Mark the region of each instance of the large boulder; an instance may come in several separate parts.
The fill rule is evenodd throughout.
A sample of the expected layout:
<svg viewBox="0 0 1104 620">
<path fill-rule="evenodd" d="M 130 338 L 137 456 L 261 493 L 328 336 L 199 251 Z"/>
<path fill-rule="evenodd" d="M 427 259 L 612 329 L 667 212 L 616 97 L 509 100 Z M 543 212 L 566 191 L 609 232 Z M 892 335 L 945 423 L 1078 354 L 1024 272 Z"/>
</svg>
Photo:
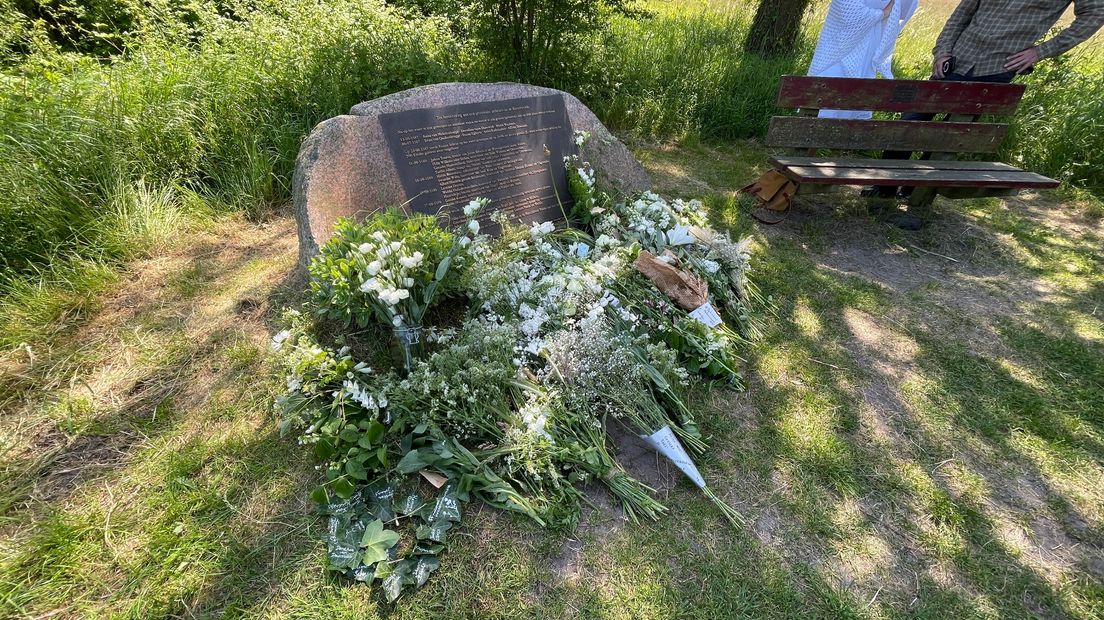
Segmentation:
<svg viewBox="0 0 1104 620">
<path fill-rule="evenodd" d="M 348 115 L 338 116 L 319 123 L 301 145 L 293 178 L 293 199 L 299 234 L 300 264 L 304 267 L 331 235 L 337 218 L 348 216 L 364 216 L 380 209 L 401 204 L 407 200 L 379 120 L 379 114 L 416 109 L 557 94 L 563 94 L 569 119 L 574 130 L 590 132 L 591 138 L 580 154 L 598 170 L 597 182 L 605 189 L 631 193 L 647 190 L 652 186 L 648 175 L 623 144 L 614 137 L 585 105 L 572 95 L 555 89 L 514 83 L 443 83 L 414 88 L 355 105 Z"/>
</svg>

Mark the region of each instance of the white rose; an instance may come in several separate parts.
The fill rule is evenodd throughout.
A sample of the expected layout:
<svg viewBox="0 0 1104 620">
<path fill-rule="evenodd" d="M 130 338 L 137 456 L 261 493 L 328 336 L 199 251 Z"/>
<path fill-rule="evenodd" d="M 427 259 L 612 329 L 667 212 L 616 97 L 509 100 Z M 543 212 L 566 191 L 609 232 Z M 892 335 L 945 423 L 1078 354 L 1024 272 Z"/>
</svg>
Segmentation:
<svg viewBox="0 0 1104 620">
<path fill-rule="evenodd" d="M 479 233 L 480 227 L 478 220 L 471 220 L 468 225 L 468 228 L 471 234 L 475 235 Z"/>
<path fill-rule="evenodd" d="M 463 208 L 463 212 L 465 216 L 470 217 L 479 211 L 482 205 L 478 200 L 472 200 Z"/>
<path fill-rule="evenodd" d="M 368 243 L 362 243 L 358 248 L 359 253 L 364 254 L 368 254 L 374 250 L 374 246 Z"/>
<path fill-rule="evenodd" d="M 382 265 L 379 260 L 373 260 L 368 264 L 367 268 L 368 274 L 372 276 L 376 276 L 380 272 Z"/>
<path fill-rule="evenodd" d="M 466 247 L 471 244 L 471 240 L 470 238 L 465 236 L 465 237 L 460 238 L 458 243 L 462 248 Z"/>
</svg>

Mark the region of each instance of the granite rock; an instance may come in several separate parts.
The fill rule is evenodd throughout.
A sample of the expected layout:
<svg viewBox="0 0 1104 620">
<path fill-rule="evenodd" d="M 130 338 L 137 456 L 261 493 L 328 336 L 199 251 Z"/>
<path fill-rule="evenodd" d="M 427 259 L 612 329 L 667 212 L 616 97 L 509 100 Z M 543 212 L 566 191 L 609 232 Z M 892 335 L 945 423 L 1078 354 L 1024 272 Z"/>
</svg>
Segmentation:
<svg viewBox="0 0 1104 620">
<path fill-rule="evenodd" d="M 414 109 L 555 94 L 563 95 L 573 130 L 590 132 L 591 138 L 581 154 L 598 170 L 597 181 L 605 189 L 631 193 L 647 190 L 652 186 L 648 175 L 623 144 L 614 137 L 588 108 L 572 95 L 554 89 L 514 83 L 443 83 L 414 88 L 355 105 L 348 114 L 328 119 L 317 125 L 304 141 L 299 153 L 293 178 L 293 201 L 299 236 L 299 260 L 304 267 L 330 236 L 337 218 L 348 216 L 364 216 L 380 209 L 401 204 L 406 198 L 378 118 L 380 114 Z"/>
</svg>

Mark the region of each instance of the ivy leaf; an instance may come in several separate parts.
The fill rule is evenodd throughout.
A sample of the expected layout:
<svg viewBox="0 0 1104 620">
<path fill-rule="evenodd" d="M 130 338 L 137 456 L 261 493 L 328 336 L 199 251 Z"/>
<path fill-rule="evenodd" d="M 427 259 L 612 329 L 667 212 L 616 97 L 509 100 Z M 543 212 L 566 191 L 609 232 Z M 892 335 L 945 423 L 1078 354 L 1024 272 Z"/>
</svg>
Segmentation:
<svg viewBox="0 0 1104 620">
<path fill-rule="evenodd" d="M 417 538 L 424 540 L 428 540 L 444 544 L 446 541 L 446 533 L 452 527 L 452 522 L 445 520 L 434 520 L 427 524 L 419 526 L 416 531 Z"/>
<path fill-rule="evenodd" d="M 413 570 L 413 574 L 416 587 L 422 587 L 426 582 L 431 574 L 440 566 L 440 562 L 438 558 L 431 555 L 420 556 Z"/>
<path fill-rule="evenodd" d="M 419 541 L 414 546 L 412 553 L 416 555 L 436 555 L 445 549 L 445 544 L 434 543 Z"/>
<path fill-rule="evenodd" d="M 371 564 L 388 559 L 388 550 L 397 544 L 401 538 L 398 532 L 384 529 L 383 521 L 377 519 L 366 526 L 361 541 L 363 549 L 362 561 L 366 564 Z"/>
<path fill-rule="evenodd" d="M 361 535 L 361 523 L 358 519 L 349 520 L 331 516 L 328 523 L 328 530 L 326 535 L 328 560 L 332 569 L 342 571 L 358 566 L 361 557 L 357 538 Z"/>
<path fill-rule="evenodd" d="M 407 515 L 417 512 L 424 504 L 424 501 L 418 493 L 411 493 L 399 501 L 397 508 L 398 512 Z"/>
<path fill-rule="evenodd" d="M 433 457 L 429 450 L 411 450 L 400 460 L 395 469 L 400 473 L 405 474 L 409 474 L 425 468 L 431 464 L 431 461 L 425 459 L 426 456 Z"/>
</svg>

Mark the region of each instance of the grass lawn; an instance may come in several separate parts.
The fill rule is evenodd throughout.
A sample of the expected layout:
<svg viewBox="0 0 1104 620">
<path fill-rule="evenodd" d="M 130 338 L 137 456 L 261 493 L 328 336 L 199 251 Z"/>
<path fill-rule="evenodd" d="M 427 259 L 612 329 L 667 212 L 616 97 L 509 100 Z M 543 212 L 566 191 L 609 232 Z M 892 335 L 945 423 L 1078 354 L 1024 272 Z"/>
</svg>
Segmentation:
<svg viewBox="0 0 1104 620">
<path fill-rule="evenodd" d="M 58 322 L 50 335 L 2 354 L 0 368 L 0 617 L 550 618 L 921 617 L 1103 617 L 1104 605 L 1104 260 L 1099 257 L 1104 223 L 1087 215 L 1094 207 L 1057 195 L 937 204 L 938 224 L 921 234 L 903 233 L 869 219 L 854 192 L 802 202 L 787 222 L 754 230 L 758 247 L 756 280 L 776 305 L 767 335 L 746 357 L 747 392 L 702 388 L 695 405 L 713 448 L 702 464 L 709 484 L 750 519 L 747 529 L 732 529 L 674 468 L 654 459 L 631 464 L 635 472 L 658 484 L 671 513 L 658 523 L 626 526 L 600 490 L 574 536 L 550 535 L 521 518 L 481 507 L 461 527 L 427 587 L 389 607 L 372 590 L 327 579 L 318 521 L 306 497 L 317 476 L 306 450 L 278 436 L 270 402 L 279 388 L 266 361 L 266 343 L 280 308 L 296 301 L 294 223 L 283 209 L 254 222 L 236 217 L 186 225 L 174 244 L 150 258 L 137 260 Z M 721 145 L 637 145 L 636 152 L 664 193 L 711 196 L 718 225 L 749 229 L 729 198 L 765 162 L 761 147 L 751 142 Z"/>
</svg>

